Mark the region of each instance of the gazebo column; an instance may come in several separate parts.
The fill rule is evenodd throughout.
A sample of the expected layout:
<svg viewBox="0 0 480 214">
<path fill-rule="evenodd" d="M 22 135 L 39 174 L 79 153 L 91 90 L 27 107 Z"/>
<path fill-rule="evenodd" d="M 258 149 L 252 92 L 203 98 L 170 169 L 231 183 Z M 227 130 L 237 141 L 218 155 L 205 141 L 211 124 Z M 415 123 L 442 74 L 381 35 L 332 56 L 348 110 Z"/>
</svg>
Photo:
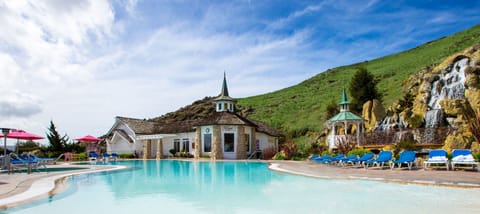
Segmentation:
<svg viewBox="0 0 480 214">
<path fill-rule="evenodd" d="M 201 138 L 201 128 L 197 126 L 196 131 L 195 144 L 194 149 L 195 149 L 194 153 L 194 157 L 195 159 L 199 159 L 201 156 L 202 149 Z"/>
<path fill-rule="evenodd" d="M 157 161 L 158 159 L 162 159 L 163 157 L 163 141 L 162 139 L 158 139 L 157 142 L 157 146 L 156 157 Z"/>
</svg>

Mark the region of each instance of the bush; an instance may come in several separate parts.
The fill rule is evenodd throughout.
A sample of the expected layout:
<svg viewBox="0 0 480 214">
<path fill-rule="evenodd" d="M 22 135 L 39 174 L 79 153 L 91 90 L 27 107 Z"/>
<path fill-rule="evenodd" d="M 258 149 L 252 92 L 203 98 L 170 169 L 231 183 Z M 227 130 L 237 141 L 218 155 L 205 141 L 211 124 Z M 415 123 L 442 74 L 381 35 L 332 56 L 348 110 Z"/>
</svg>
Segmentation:
<svg viewBox="0 0 480 214">
<path fill-rule="evenodd" d="M 346 155 L 354 155 L 363 156 L 364 154 L 371 153 L 371 151 L 366 149 L 354 148 L 356 149 L 354 149 L 347 153 L 349 154 Z"/>
<path fill-rule="evenodd" d="M 119 158 L 125 159 L 129 159 L 134 158 L 134 154 L 130 153 L 120 153 L 118 154 Z"/>
<path fill-rule="evenodd" d="M 279 151 L 281 152 L 278 152 L 274 155 L 272 159 L 275 160 L 285 160 L 286 158 L 285 153 L 283 151 Z"/>
</svg>

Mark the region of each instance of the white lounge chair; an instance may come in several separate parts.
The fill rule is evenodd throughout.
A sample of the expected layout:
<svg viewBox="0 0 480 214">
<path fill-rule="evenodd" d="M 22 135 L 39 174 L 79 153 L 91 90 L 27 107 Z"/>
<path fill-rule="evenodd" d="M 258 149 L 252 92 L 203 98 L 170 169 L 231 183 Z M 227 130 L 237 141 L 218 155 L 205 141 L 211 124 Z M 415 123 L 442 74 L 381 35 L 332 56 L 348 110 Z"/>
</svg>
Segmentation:
<svg viewBox="0 0 480 214">
<path fill-rule="evenodd" d="M 452 159 L 451 164 L 452 170 L 454 170 L 456 165 L 460 164 L 461 165 L 471 165 L 473 171 L 475 168 L 476 165 L 477 167 L 477 172 L 480 163 L 475 161 L 471 153 L 471 150 L 465 149 L 458 149 L 452 151 Z"/>
<path fill-rule="evenodd" d="M 430 166 L 431 164 L 444 165 L 446 168 L 446 170 L 449 170 L 449 166 L 448 162 L 447 153 L 445 150 L 431 150 L 429 153 L 429 159 L 424 161 L 424 170 Z"/>
</svg>

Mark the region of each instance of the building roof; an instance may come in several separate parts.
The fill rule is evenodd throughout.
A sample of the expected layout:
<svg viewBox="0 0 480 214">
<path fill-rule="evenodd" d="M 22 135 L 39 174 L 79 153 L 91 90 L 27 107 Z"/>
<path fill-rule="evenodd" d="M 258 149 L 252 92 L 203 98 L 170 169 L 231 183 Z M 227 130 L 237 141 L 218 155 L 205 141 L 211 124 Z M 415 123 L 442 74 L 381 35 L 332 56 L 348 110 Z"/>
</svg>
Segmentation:
<svg viewBox="0 0 480 214">
<path fill-rule="evenodd" d="M 199 119 L 187 119 L 179 121 L 157 121 L 123 117 L 117 117 L 117 119 L 125 124 L 137 134 L 149 135 L 152 134 L 171 134 L 189 132 L 193 132 L 197 126 L 216 125 L 241 125 L 253 127 L 258 131 L 272 136 L 280 136 L 279 132 L 273 128 L 259 121 L 255 121 L 231 112 L 212 112 L 211 114 Z"/>
<path fill-rule="evenodd" d="M 336 115 L 328 120 L 329 123 L 332 123 L 340 121 L 364 121 L 366 120 L 361 117 L 356 115 L 349 111 L 345 111 L 341 112 Z"/>
<path fill-rule="evenodd" d="M 226 76 L 224 72 L 224 77 L 221 91 L 219 96 L 214 99 L 214 101 L 235 101 L 235 99 L 231 98 L 229 95 L 226 79 Z"/>
<path fill-rule="evenodd" d="M 347 98 L 347 95 L 345 87 L 344 86 L 342 93 L 342 98 L 340 103 L 339 104 L 339 105 L 350 104 L 350 103 Z"/>
</svg>

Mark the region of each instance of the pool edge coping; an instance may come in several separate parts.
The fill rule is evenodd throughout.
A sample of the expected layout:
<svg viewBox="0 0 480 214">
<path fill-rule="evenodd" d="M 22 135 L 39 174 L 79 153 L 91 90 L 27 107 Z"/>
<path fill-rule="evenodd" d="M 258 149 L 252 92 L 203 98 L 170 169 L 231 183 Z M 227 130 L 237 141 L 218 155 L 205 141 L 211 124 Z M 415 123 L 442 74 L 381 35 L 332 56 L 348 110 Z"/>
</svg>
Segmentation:
<svg viewBox="0 0 480 214">
<path fill-rule="evenodd" d="M 98 166 L 86 168 L 85 171 L 78 172 L 78 171 L 59 174 L 54 175 L 45 177 L 35 180 L 29 185 L 28 189 L 12 196 L 0 199 L 0 211 L 4 210 L 18 206 L 38 200 L 57 194 L 65 189 L 60 190 L 58 189 L 62 184 L 66 178 L 79 175 L 93 173 L 118 170 L 129 168 L 126 166 L 113 166 L 111 165 L 106 167 L 100 167 Z M 16 188 L 19 188 L 17 184 Z"/>
</svg>

